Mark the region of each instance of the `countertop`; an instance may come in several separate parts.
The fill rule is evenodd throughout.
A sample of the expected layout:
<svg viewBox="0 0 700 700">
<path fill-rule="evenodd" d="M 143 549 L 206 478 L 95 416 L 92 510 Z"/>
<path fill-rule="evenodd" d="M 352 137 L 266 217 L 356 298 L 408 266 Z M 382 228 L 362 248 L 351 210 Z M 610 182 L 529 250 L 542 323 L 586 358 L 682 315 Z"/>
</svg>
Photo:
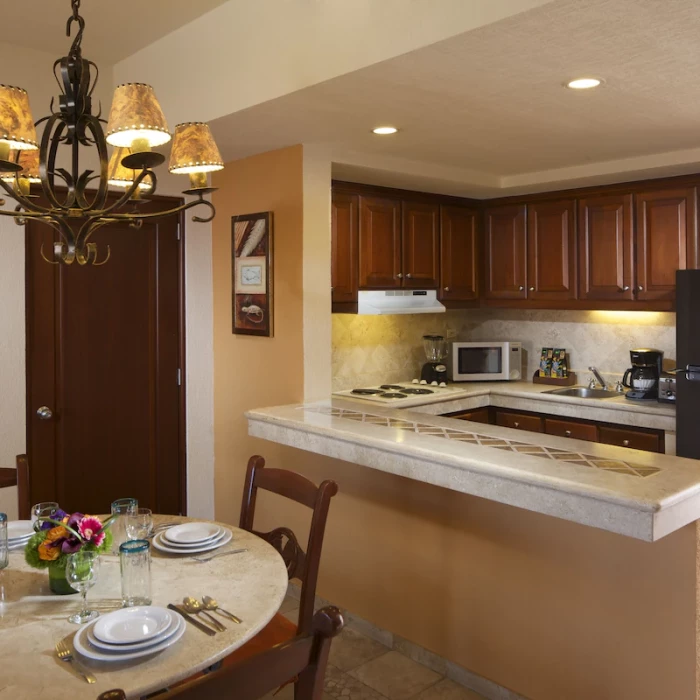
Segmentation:
<svg viewBox="0 0 700 700">
<path fill-rule="evenodd" d="M 424 482 L 647 541 L 656 540 L 700 518 L 700 461 L 441 417 L 419 412 L 439 406 L 435 403 L 415 409 L 389 408 L 361 401 L 333 399 L 313 403 L 257 409 L 247 412 L 250 435 Z M 523 407 L 532 410 L 533 400 L 547 401 L 550 411 L 565 416 L 567 410 L 594 409 L 599 416 L 601 404 L 621 422 L 623 415 L 676 422 L 674 407 L 636 405 L 621 398 L 601 400 L 573 399 L 554 395 L 536 396 L 549 387 L 524 383 L 508 383 L 505 388 L 496 383 L 467 389 L 474 392 L 450 404 L 481 398 L 487 401 L 525 401 Z"/>
</svg>

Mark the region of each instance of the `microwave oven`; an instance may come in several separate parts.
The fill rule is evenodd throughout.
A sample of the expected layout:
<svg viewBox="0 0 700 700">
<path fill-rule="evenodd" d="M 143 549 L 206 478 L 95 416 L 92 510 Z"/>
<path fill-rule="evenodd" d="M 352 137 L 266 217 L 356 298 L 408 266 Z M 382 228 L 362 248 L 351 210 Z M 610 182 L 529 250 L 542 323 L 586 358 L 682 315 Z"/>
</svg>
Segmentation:
<svg viewBox="0 0 700 700">
<path fill-rule="evenodd" d="M 448 366 L 449 379 L 454 382 L 467 381 L 483 381 L 520 380 L 522 376 L 522 342 L 452 342 Z"/>
</svg>

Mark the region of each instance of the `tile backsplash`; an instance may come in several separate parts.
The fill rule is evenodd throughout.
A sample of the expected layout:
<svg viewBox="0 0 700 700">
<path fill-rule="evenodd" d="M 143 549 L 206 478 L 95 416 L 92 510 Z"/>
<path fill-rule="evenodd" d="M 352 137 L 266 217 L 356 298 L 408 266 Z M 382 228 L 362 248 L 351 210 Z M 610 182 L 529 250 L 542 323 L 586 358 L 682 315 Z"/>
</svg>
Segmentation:
<svg viewBox="0 0 700 700">
<path fill-rule="evenodd" d="M 658 312 L 630 312 L 478 309 L 474 310 L 452 310 L 442 314 L 367 316 L 334 314 L 332 325 L 332 352 L 333 390 L 340 390 L 388 382 L 407 381 L 417 376 L 425 358 L 422 347 L 422 335 L 432 333 L 447 335 L 449 330 L 455 332 L 455 340 L 522 341 L 525 353 L 525 378 L 530 378 L 537 368 L 541 347 L 564 347 L 570 352 L 570 368 L 578 372 L 580 382 L 585 382 L 589 375 L 587 367 L 594 364 L 606 378 L 617 379 L 629 365 L 629 349 L 643 347 L 664 350 L 666 368 L 675 367 L 675 314 Z"/>
</svg>

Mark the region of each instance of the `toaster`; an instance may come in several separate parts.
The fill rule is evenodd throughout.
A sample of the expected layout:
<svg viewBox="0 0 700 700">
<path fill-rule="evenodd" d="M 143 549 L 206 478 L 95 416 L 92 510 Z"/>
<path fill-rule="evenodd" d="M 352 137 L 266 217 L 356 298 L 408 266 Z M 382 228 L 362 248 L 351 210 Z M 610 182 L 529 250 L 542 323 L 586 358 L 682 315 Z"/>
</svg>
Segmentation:
<svg viewBox="0 0 700 700">
<path fill-rule="evenodd" d="M 661 403 L 665 403 L 676 404 L 676 378 L 675 374 L 665 373 L 664 371 L 659 378 L 658 391 L 658 401 Z"/>
</svg>

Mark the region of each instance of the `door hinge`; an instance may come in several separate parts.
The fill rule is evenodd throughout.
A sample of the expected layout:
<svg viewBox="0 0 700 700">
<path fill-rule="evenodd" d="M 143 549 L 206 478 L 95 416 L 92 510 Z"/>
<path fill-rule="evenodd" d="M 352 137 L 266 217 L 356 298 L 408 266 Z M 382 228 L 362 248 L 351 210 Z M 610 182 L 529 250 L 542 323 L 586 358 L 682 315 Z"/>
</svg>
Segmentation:
<svg viewBox="0 0 700 700">
<path fill-rule="evenodd" d="M 177 370 L 177 385 L 180 386 L 181 386 L 182 382 L 182 375 L 181 370 L 179 367 Z"/>
<path fill-rule="evenodd" d="M 176 238 L 178 241 L 181 240 L 181 224 L 178 220 L 177 225 L 177 234 Z"/>
</svg>

